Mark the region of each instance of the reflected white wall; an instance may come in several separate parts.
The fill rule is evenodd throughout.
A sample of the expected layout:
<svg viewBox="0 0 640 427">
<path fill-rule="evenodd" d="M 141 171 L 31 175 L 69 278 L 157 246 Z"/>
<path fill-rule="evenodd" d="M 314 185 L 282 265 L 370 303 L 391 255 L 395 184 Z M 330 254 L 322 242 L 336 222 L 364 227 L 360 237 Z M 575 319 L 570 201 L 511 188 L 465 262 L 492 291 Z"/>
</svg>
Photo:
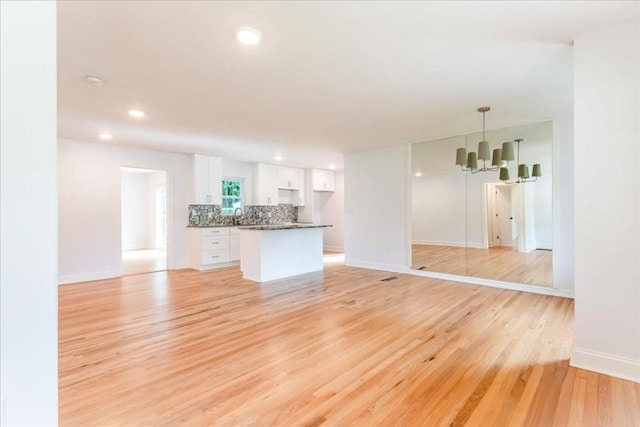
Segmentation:
<svg viewBox="0 0 640 427">
<path fill-rule="evenodd" d="M 483 212 L 486 204 L 486 183 L 499 183 L 498 172 L 485 172 L 474 174 L 463 172 L 455 164 L 455 152 L 457 147 L 465 147 L 465 139 L 467 151 L 477 151 L 477 144 L 482 138 L 482 133 L 475 133 L 465 136 L 459 136 L 412 145 L 412 243 L 464 246 L 479 248 L 485 247 L 487 217 Z M 493 148 L 499 148 L 504 141 L 512 141 L 517 138 L 525 139 L 520 146 L 520 161 L 529 165 L 530 170 L 533 163 L 541 163 L 543 176 L 534 183 L 521 184 L 532 186 L 535 209 L 535 237 L 537 248 L 551 249 L 553 245 L 552 194 L 552 165 L 553 145 L 552 122 L 545 122 L 486 132 L 486 138 Z M 513 179 L 517 176 L 516 161 L 510 164 L 510 174 Z M 415 172 L 421 172 L 422 177 L 416 177 Z"/>
</svg>

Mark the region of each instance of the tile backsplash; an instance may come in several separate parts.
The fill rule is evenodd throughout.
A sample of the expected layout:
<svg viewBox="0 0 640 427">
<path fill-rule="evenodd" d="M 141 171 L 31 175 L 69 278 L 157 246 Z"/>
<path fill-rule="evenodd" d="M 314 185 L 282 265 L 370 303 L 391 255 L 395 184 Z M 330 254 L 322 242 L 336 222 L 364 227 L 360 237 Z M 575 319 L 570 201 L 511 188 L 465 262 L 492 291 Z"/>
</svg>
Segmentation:
<svg viewBox="0 0 640 427">
<path fill-rule="evenodd" d="M 296 222 L 297 220 L 298 208 L 289 204 L 282 204 L 275 206 L 245 206 L 243 214 L 240 218 L 240 224 L 278 224 Z M 208 226 L 233 225 L 233 216 L 222 214 L 220 205 L 189 205 L 189 226 Z"/>
</svg>

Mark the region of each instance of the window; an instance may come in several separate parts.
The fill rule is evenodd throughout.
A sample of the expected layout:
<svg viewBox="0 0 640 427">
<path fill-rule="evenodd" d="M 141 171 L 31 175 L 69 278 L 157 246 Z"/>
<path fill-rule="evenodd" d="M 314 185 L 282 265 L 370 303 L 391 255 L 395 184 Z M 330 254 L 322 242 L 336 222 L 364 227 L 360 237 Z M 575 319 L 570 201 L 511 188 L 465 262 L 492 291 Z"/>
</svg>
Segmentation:
<svg viewBox="0 0 640 427">
<path fill-rule="evenodd" d="M 222 179 L 222 215 L 233 215 L 237 208 L 243 208 L 242 180 L 238 179 Z"/>
</svg>

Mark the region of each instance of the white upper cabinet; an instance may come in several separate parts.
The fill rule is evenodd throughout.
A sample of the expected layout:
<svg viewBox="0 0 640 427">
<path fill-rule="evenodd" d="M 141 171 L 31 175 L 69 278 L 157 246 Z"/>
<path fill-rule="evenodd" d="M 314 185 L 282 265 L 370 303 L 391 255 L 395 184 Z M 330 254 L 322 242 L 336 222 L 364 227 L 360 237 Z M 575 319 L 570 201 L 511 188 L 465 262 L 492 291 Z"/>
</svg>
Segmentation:
<svg viewBox="0 0 640 427">
<path fill-rule="evenodd" d="M 221 158 L 194 154 L 192 160 L 193 194 L 191 201 L 192 204 L 210 204 L 221 205 Z"/>
<path fill-rule="evenodd" d="M 306 171 L 303 169 L 296 169 L 297 173 L 297 177 L 299 184 L 299 189 L 294 192 L 293 206 L 305 206 L 306 202 Z"/>
<path fill-rule="evenodd" d="M 313 191 L 335 191 L 335 172 L 317 169 L 313 169 Z"/>
<path fill-rule="evenodd" d="M 278 166 L 278 188 L 283 189 L 294 190 L 298 190 L 304 185 L 304 180 L 300 181 L 300 171 L 304 175 L 304 170 L 292 167 Z"/>
<path fill-rule="evenodd" d="M 279 167 L 272 165 L 259 163 L 255 165 L 254 176 L 254 204 L 259 205 L 278 205 L 278 191 Z"/>
</svg>

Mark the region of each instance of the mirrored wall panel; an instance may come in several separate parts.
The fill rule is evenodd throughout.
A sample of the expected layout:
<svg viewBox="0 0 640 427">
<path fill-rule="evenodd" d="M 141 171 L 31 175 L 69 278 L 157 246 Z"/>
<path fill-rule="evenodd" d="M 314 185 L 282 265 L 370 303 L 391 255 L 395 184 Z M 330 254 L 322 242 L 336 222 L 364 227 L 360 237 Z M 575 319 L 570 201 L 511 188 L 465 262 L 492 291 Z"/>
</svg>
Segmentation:
<svg viewBox="0 0 640 427">
<path fill-rule="evenodd" d="M 543 122 L 485 132 L 485 139 L 490 144 L 479 147 L 483 132 L 413 144 L 412 149 L 412 268 L 427 271 L 469 276 L 515 283 L 552 286 L 552 122 Z M 464 148 L 464 165 L 456 165 L 456 154 L 461 155 L 458 148 Z M 509 158 L 509 151 L 513 151 L 512 160 L 501 160 Z M 502 156 L 498 150 L 506 150 L 507 156 Z"/>
</svg>

